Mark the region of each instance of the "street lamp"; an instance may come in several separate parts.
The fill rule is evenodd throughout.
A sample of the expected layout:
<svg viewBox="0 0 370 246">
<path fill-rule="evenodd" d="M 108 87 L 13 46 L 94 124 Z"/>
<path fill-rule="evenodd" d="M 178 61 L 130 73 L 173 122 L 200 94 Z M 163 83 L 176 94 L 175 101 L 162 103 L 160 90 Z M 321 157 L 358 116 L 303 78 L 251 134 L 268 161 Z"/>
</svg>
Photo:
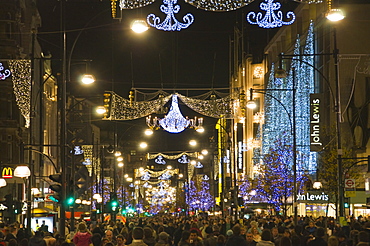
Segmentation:
<svg viewBox="0 0 370 246">
<path fill-rule="evenodd" d="M 32 184 L 31 172 L 28 166 L 22 165 L 21 166 L 17 166 L 15 170 L 14 171 L 14 176 L 17 177 L 23 178 L 28 178 L 28 184 L 26 188 L 27 192 L 26 194 L 27 202 L 27 212 L 26 216 L 27 220 L 27 229 L 28 235 L 31 235 L 31 203 L 31 197 L 32 199 L 31 190 Z"/>
<path fill-rule="evenodd" d="M 0 178 L 0 188 L 3 187 L 5 187 L 7 184 L 5 179 L 4 178 Z"/>
<path fill-rule="evenodd" d="M 142 33 L 148 30 L 149 28 L 146 21 L 143 19 L 137 19 L 131 22 L 131 30 L 135 32 L 136 33 Z"/>
</svg>

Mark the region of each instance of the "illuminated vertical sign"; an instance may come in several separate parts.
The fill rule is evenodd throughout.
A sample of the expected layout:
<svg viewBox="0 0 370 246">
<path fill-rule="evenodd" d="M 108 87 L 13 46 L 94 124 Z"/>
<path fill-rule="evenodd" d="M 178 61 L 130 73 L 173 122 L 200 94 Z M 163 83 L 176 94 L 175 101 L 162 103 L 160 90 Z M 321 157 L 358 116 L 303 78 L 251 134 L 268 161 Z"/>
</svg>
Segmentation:
<svg viewBox="0 0 370 246">
<path fill-rule="evenodd" d="M 239 141 L 238 144 L 238 162 L 237 160 L 238 173 L 242 173 L 243 171 L 243 145 L 242 141 Z"/>
<path fill-rule="evenodd" d="M 322 128 L 323 114 L 322 109 L 323 111 L 323 103 L 322 94 L 311 94 L 310 97 L 310 150 L 316 152 L 321 151 L 323 146 Z"/>
</svg>

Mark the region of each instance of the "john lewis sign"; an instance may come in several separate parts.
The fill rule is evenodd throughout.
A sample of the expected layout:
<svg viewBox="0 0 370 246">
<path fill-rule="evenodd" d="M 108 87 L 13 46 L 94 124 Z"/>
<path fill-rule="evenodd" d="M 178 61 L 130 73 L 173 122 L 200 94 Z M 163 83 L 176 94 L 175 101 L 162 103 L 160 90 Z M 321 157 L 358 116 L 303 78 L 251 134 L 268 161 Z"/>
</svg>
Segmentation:
<svg viewBox="0 0 370 246">
<path fill-rule="evenodd" d="M 309 191 L 303 194 L 299 194 L 297 197 L 297 201 L 299 202 L 312 203 L 328 203 L 329 201 L 329 195 L 323 192 L 319 191 Z"/>
<path fill-rule="evenodd" d="M 322 128 L 323 122 L 323 103 L 322 94 L 311 94 L 310 97 L 310 150 L 313 151 L 318 152 L 316 151 L 321 151 L 323 146 Z"/>
</svg>

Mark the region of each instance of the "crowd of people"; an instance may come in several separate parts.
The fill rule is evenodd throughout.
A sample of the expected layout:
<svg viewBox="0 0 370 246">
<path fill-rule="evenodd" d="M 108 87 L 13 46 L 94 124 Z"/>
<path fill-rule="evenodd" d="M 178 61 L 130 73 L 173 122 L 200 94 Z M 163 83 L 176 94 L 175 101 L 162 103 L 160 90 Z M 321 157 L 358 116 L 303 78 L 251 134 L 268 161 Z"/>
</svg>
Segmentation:
<svg viewBox="0 0 370 246">
<path fill-rule="evenodd" d="M 27 236 L 26 230 L 18 223 L 7 225 L 0 223 L 0 245 L 9 246 L 126 246 L 370 246 L 370 218 L 360 217 L 356 219 L 352 217 L 347 226 L 339 226 L 334 219 L 321 217 L 317 218 L 307 217 L 299 217 L 298 224 L 294 225 L 292 216 L 285 219 L 279 216 L 268 216 L 252 217 L 248 219 L 240 219 L 234 222 L 231 217 L 205 216 L 197 216 L 189 217 L 162 215 L 151 217 L 129 217 L 126 222 L 118 221 L 114 222 L 86 221 L 80 221 L 73 232 L 67 222 L 66 237 L 60 235 L 56 227 L 50 232 L 41 227 L 31 236 Z"/>
</svg>

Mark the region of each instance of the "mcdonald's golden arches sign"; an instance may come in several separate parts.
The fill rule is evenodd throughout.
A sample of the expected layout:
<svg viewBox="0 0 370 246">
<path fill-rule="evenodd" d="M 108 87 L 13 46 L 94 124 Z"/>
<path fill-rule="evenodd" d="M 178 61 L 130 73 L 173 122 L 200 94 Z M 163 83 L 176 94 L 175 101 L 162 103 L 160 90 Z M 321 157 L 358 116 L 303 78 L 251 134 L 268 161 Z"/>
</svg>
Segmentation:
<svg viewBox="0 0 370 246">
<path fill-rule="evenodd" d="M 2 178 L 6 179 L 7 178 L 12 178 L 13 176 L 13 169 L 10 167 L 3 167 L 2 172 Z"/>
</svg>

